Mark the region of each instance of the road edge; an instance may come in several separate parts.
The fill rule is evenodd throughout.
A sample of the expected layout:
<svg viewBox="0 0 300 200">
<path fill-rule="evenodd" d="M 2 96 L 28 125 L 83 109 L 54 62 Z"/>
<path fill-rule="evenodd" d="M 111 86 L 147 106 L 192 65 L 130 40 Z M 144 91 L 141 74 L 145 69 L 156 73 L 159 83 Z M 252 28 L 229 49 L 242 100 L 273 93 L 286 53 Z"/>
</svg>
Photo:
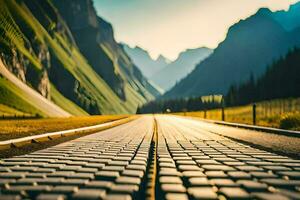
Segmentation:
<svg viewBox="0 0 300 200">
<path fill-rule="evenodd" d="M 100 131 L 115 127 L 129 122 L 134 120 L 138 118 L 137 116 L 131 116 L 125 118 L 104 123 L 96 125 L 67 130 L 54 132 L 46 133 L 33 136 L 29 136 L 21 138 L 13 139 L 4 141 L 0 141 L 0 151 L 9 149 L 22 147 L 33 143 L 41 143 L 53 140 L 60 138 L 65 137 L 84 134 L 85 135 L 94 133 Z"/>
<path fill-rule="evenodd" d="M 220 121 L 216 120 L 202 119 L 204 118 L 189 116 L 183 116 L 181 117 L 185 117 L 198 120 L 205 122 L 221 125 L 223 125 L 237 128 L 241 128 L 251 130 L 258 131 L 266 133 L 278 134 L 279 135 L 284 135 L 292 137 L 299 137 L 300 139 L 300 131 L 295 131 L 282 129 L 276 128 L 267 127 L 252 125 L 236 123 Z M 174 115 L 177 116 L 179 115 Z"/>
</svg>

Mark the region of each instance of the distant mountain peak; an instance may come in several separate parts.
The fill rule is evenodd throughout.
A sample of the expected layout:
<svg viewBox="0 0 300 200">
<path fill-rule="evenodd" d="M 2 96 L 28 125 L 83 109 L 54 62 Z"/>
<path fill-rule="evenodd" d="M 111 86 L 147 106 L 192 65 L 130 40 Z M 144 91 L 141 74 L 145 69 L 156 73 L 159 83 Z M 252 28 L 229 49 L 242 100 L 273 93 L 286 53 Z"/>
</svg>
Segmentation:
<svg viewBox="0 0 300 200">
<path fill-rule="evenodd" d="M 252 16 L 260 14 L 270 14 L 273 12 L 268 8 L 265 7 L 261 8 L 257 11 L 258 12 L 253 15 Z"/>
<path fill-rule="evenodd" d="M 156 59 L 151 58 L 151 57 L 148 51 L 138 46 L 133 47 L 133 48 L 125 44 L 123 45 L 125 50 L 130 57 L 134 63 L 141 71 L 147 78 L 151 77 L 152 75 L 163 68 L 167 65 L 169 61 L 163 56 L 161 55 Z"/>
<path fill-rule="evenodd" d="M 171 61 L 167 59 L 167 58 L 160 54 L 156 60 L 156 62 L 163 63 L 170 63 Z"/>
<path fill-rule="evenodd" d="M 133 50 L 134 49 L 139 50 L 145 52 L 149 53 L 148 52 L 148 51 L 138 46 L 134 46 Z M 130 45 L 129 47 L 131 48 Z"/>
</svg>

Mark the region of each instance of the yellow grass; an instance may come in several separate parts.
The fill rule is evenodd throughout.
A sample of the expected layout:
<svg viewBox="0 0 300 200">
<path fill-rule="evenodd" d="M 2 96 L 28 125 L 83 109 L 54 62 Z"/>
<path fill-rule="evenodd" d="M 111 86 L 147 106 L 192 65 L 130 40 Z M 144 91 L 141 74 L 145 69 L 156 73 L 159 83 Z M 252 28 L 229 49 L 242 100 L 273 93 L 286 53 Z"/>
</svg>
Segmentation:
<svg viewBox="0 0 300 200">
<path fill-rule="evenodd" d="M 105 116 L 91 116 L 81 117 L 59 118 L 40 119 L 6 120 L 0 120 L 0 140 L 5 140 L 33 135 L 40 134 L 48 132 L 52 132 L 71 129 L 88 126 L 99 124 L 127 117 L 127 115 L 109 115 Z"/>
<path fill-rule="evenodd" d="M 256 124 L 262 126 L 272 127 L 279 128 L 282 120 L 288 116 L 299 116 L 300 110 L 300 98 L 293 99 L 280 99 L 260 102 L 256 103 L 257 107 L 256 111 L 257 113 Z M 247 124 L 253 124 L 252 111 L 252 105 L 248 105 L 244 106 L 225 108 L 225 121 L 230 122 L 240 123 Z M 206 119 L 217 120 L 222 120 L 221 109 L 215 109 L 213 110 L 208 110 L 206 113 Z M 204 118 L 204 111 L 199 111 L 195 112 L 178 113 L 176 114 Z M 298 128 L 292 128 L 295 129 L 300 129 Z"/>
<path fill-rule="evenodd" d="M 24 115 L 27 114 L 11 107 L 7 106 L 3 104 L 0 104 L 0 117 L 7 116 Z"/>
</svg>

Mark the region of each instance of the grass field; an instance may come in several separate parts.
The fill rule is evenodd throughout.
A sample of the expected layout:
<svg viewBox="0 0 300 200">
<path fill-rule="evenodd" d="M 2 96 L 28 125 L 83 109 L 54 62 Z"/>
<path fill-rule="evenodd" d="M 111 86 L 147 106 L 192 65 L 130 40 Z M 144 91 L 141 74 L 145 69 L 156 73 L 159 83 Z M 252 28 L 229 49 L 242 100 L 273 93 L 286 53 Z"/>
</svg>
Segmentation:
<svg viewBox="0 0 300 200">
<path fill-rule="evenodd" d="M 260 102 L 256 103 L 257 107 L 256 111 L 257 115 L 256 122 L 257 125 L 271 127 L 288 129 L 293 130 L 300 130 L 300 98 L 291 99 L 280 99 Z M 225 121 L 230 122 L 249 124 L 253 124 L 252 109 L 252 105 L 243 106 L 226 108 L 225 109 Z M 194 112 L 178 113 L 176 114 L 204 118 L 214 120 L 222 120 L 222 114 L 221 109 L 207 110 L 205 118 L 205 112 L 203 111 Z"/>
<path fill-rule="evenodd" d="M 127 117 L 127 115 L 109 115 L 105 116 L 100 116 L 80 117 L 60 118 L 38 119 L 14 120 L 0 120 L 0 141 L 28 136 L 45 133 L 77 128 L 99 124 Z"/>
</svg>

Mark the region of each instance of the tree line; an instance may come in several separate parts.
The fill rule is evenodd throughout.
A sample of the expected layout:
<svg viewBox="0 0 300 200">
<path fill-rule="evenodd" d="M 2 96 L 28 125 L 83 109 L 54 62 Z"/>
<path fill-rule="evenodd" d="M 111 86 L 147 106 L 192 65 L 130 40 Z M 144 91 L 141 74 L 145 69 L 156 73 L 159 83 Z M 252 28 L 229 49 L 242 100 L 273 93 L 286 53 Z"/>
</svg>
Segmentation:
<svg viewBox="0 0 300 200">
<path fill-rule="evenodd" d="M 239 85 L 232 85 L 229 90 L 225 97 L 225 101 L 227 106 L 233 106 L 244 105 L 255 102 L 274 99 L 296 97 L 300 96 L 300 48 L 295 48 L 289 52 L 286 56 L 281 58 L 268 67 L 265 73 L 259 78 L 255 80 L 252 74 L 249 79 L 245 82 Z"/>
<path fill-rule="evenodd" d="M 166 100 L 160 100 L 152 101 L 142 106 L 137 109 L 137 114 L 148 113 L 157 113 L 178 112 L 194 111 L 203 110 L 207 110 L 211 109 L 220 108 L 221 107 L 221 103 L 220 99 L 218 95 L 213 95 L 209 96 L 205 97 L 207 98 L 201 97 L 197 97 L 185 98 Z"/>
</svg>

